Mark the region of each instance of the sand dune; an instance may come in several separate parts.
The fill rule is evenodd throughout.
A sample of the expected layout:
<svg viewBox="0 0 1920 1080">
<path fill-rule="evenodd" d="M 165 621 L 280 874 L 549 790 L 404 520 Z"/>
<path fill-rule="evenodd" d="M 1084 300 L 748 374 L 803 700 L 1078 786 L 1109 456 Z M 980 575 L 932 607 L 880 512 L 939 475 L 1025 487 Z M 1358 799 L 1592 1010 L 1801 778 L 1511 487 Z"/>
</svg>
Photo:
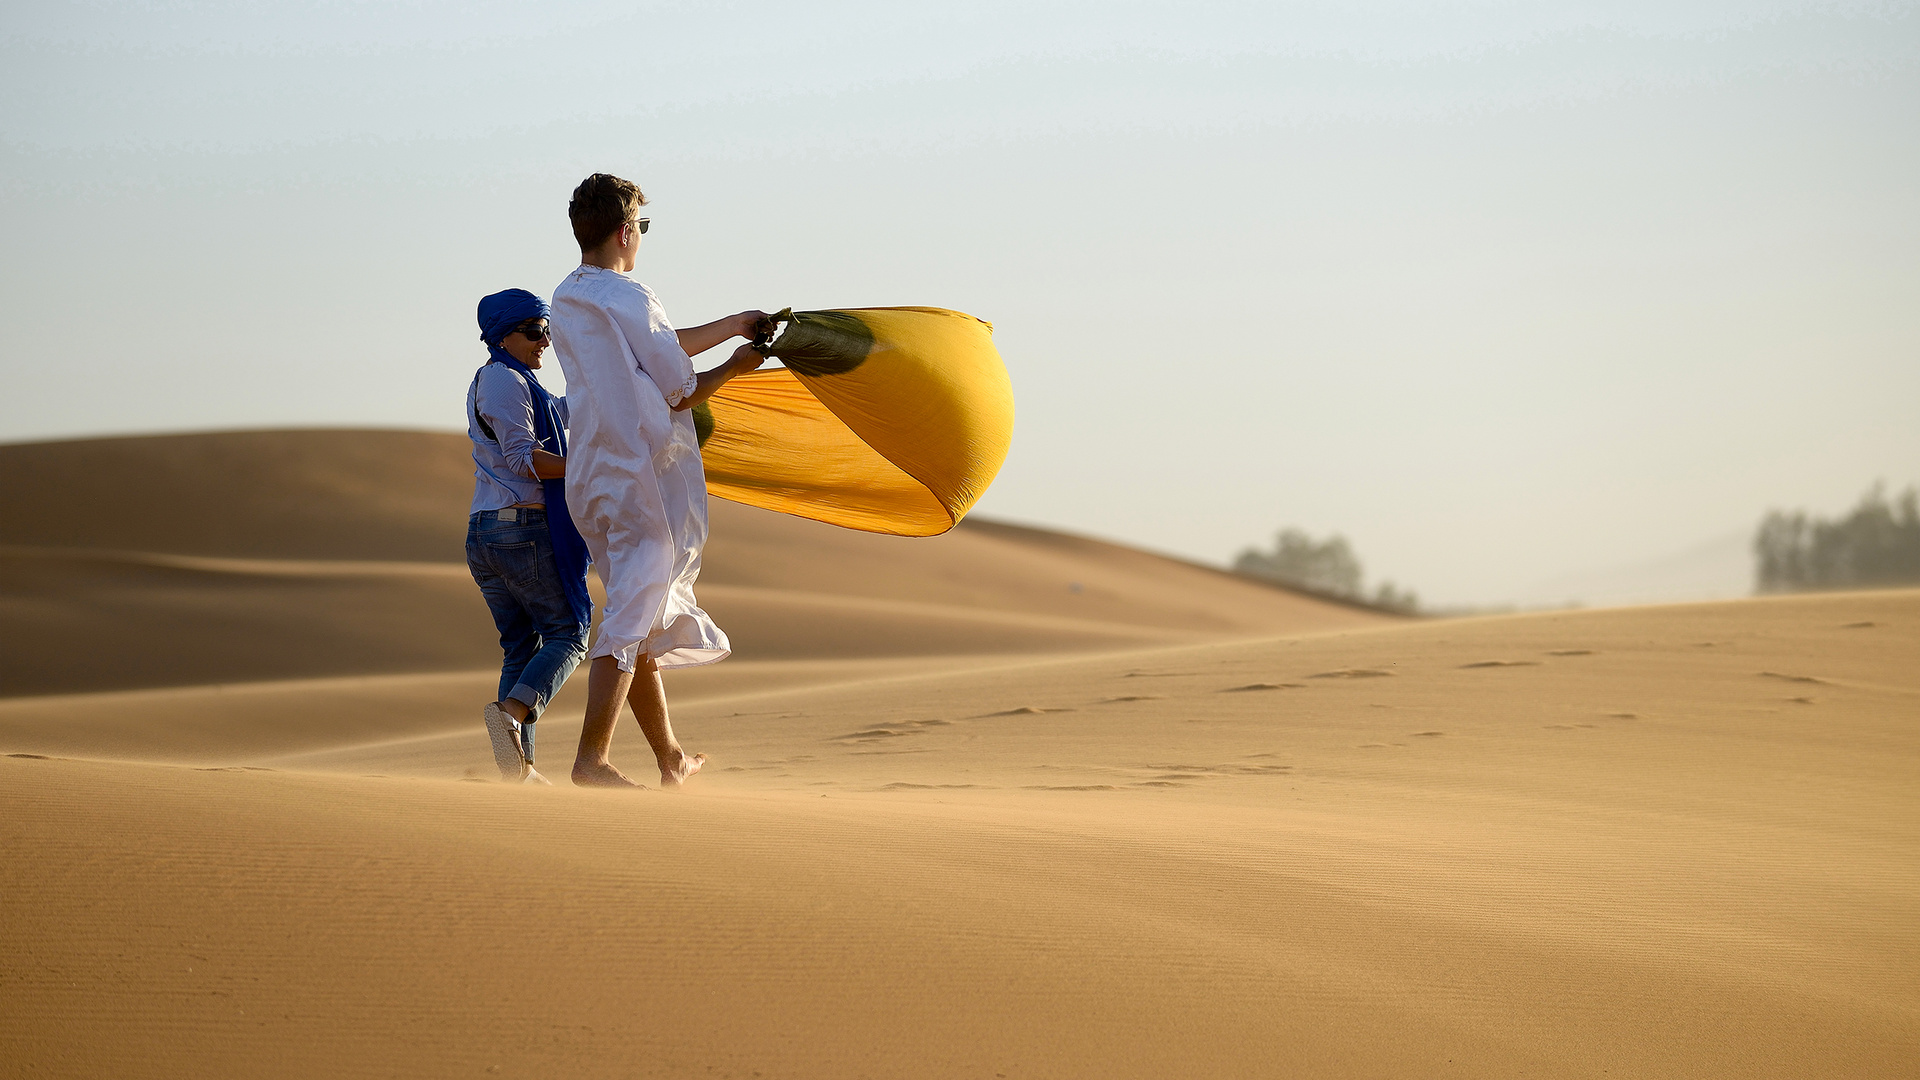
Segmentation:
<svg viewBox="0 0 1920 1080">
<path fill-rule="evenodd" d="M 498 662 L 490 621 L 463 564 L 464 522 L 472 481 L 466 440 L 459 436 L 373 431 L 307 431 L 142 437 L 0 447 L 0 467 L 10 502 L 44 509 L 10 523 L 0 555 L 0 651 L 16 659 L 0 669 L 0 697 L 369 674 L 472 669 Z M 1080 651 L 1153 642 L 1381 624 L 1388 616 L 1264 586 L 1210 569 L 1099 542 L 998 524 L 975 524 L 938 538 L 914 541 L 852 532 L 715 500 L 700 600 L 731 633 L 740 659 L 762 660 Z"/>
<path fill-rule="evenodd" d="M 0 674 L 0 695 L 24 695 L 366 673 L 457 670 L 490 663 L 499 651 L 489 615 L 463 564 L 234 560 L 132 554 L 0 549 L 0 643 L 13 659 Z M 707 585 L 700 600 L 730 631 L 744 660 L 1071 651 L 1208 636 L 1199 631 L 960 605 L 891 600 L 786 589 Z M 1328 607 L 1333 619 L 1365 619 Z"/>
<path fill-rule="evenodd" d="M 713 763 L 679 797 L 458 782 L 494 775 L 474 710 L 492 694 L 491 639 L 457 553 L 465 480 L 456 439 L 388 433 L 255 434 L 0 448 L 0 475 L 33 474 L 66 520 L 9 531 L 0 558 L 0 883 L 0 1075 L 40 1076 L 1811 1077 L 1910 1077 L 1920 1042 L 1920 590 L 1441 621 L 1392 620 L 1112 545 L 989 523 L 931 541 L 890 541 L 719 506 L 703 597 L 737 639 L 739 659 L 671 677 L 676 725 Z M 544 766 L 561 766 L 578 731 L 579 679 L 540 724 Z M 615 756 L 637 770 L 647 751 L 628 723 Z"/>
<path fill-rule="evenodd" d="M 181 685 L 361 672 L 376 673 L 471 667 L 498 647 L 487 612 L 462 564 L 419 564 L 400 574 L 390 565 L 263 569 L 260 563 L 221 566 L 218 561 L 35 549 L 0 549 L 0 645 L 11 660 L 0 673 L 0 694 L 15 695 Z"/>
<path fill-rule="evenodd" d="M 18 549 L 90 550 L 262 560 L 460 563 L 473 468 L 464 436 L 379 430 L 317 430 L 133 437 L 0 446 L 0 474 L 10 501 L 44 510 L 12 519 L 0 543 Z M 1376 624 L 1378 614 L 1270 588 L 1224 573 L 1106 543 L 974 519 L 945 536 L 916 540 L 862 534 L 715 500 L 702 583 L 995 609 L 1201 632 L 1278 632 Z"/>
<path fill-rule="evenodd" d="M 459 561 L 473 468 L 462 437 L 433 433 L 375 430 L 236 432 L 92 439 L 0 446 L 0 468 L 8 498 L 43 511 L 9 519 L 5 542 L 15 546 L 96 548 L 237 557 Z"/>
</svg>

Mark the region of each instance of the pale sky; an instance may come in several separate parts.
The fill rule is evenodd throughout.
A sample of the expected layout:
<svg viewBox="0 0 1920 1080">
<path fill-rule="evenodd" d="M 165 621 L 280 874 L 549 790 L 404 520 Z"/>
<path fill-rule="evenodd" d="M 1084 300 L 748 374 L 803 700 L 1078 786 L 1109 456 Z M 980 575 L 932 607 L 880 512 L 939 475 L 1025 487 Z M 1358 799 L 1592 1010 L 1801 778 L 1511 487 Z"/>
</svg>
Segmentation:
<svg viewBox="0 0 1920 1080">
<path fill-rule="evenodd" d="M 546 294 L 577 261 L 564 212 L 571 186 L 593 170 L 624 174 L 649 192 L 653 222 L 638 272 L 683 324 L 749 308 L 944 305 L 992 320 L 1019 400 L 1015 449 L 979 514 L 1067 529 L 1216 563 L 1288 526 L 1347 535 L 1369 570 L 1443 605 L 1565 600 L 1621 567 L 1663 567 L 1709 592 L 1768 507 L 1842 512 L 1873 482 L 1920 483 L 1920 4 L 1893 2 L 913 4 L 94 3 L 9 6 L 0 19 L 0 207 L 6 442 L 128 432 L 343 425 L 459 429 L 467 379 L 484 357 L 472 314 L 480 295 L 516 285 Z M 1717 571 L 1681 572 L 1714 549 Z"/>
</svg>

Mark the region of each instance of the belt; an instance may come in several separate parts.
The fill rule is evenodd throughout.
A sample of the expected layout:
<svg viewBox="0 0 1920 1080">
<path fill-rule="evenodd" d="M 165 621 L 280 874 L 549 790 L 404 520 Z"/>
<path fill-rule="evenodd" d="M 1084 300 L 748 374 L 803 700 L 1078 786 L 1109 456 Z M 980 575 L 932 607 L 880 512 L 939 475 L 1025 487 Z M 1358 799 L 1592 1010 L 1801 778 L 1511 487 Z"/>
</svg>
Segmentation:
<svg viewBox="0 0 1920 1080">
<path fill-rule="evenodd" d="M 493 514 L 496 520 L 511 522 L 521 520 L 524 513 L 531 512 L 545 513 L 545 506 L 537 504 L 518 504 L 514 506 L 490 511 L 477 512 L 481 514 Z"/>
</svg>

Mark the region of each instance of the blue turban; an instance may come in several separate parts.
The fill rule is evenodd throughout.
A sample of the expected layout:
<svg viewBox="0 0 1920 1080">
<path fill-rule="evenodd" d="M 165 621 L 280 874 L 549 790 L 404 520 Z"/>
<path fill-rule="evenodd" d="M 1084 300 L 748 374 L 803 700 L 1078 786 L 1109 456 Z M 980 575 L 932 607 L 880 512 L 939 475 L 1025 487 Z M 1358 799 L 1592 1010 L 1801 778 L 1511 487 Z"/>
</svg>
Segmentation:
<svg viewBox="0 0 1920 1080">
<path fill-rule="evenodd" d="M 483 342 L 495 347 L 516 327 L 529 320 L 550 317 L 550 307 L 548 302 L 535 294 L 521 289 L 510 289 L 484 297 L 479 303 L 477 316 Z"/>
</svg>

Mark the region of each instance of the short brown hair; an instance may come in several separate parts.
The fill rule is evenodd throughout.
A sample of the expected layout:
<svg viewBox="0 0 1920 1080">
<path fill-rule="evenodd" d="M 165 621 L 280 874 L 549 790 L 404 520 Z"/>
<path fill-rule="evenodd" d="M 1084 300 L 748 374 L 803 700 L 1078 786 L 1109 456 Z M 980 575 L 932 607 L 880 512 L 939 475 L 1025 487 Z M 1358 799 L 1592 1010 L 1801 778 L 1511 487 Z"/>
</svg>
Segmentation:
<svg viewBox="0 0 1920 1080">
<path fill-rule="evenodd" d="M 629 181 L 606 173 L 595 173 L 580 183 L 573 192 L 568 210 L 573 232 L 582 252 L 589 252 L 599 247 L 617 230 L 634 217 L 638 208 L 648 202 L 640 188 Z"/>
</svg>

